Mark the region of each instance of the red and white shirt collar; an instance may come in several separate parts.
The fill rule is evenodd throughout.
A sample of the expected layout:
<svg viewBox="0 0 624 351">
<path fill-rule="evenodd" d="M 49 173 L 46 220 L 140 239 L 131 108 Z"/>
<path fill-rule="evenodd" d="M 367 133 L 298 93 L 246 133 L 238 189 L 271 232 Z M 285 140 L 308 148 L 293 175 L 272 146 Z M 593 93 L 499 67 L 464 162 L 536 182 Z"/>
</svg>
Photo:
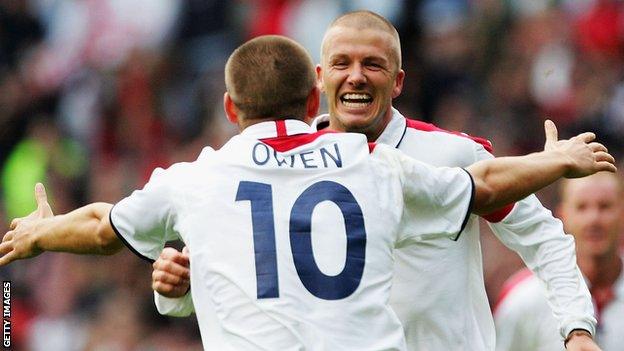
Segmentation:
<svg viewBox="0 0 624 351">
<path fill-rule="evenodd" d="M 373 142 L 397 147 L 403 136 L 407 127 L 406 119 L 399 111 L 392 107 L 392 118 L 380 136 Z M 319 125 L 329 122 L 329 114 L 323 114 L 315 118 L 312 122 L 311 127 L 315 130 L 317 130 Z"/>
<path fill-rule="evenodd" d="M 301 120 L 287 119 L 289 120 L 270 121 L 257 123 L 246 128 L 241 132 L 241 135 L 251 137 L 258 139 L 264 139 L 289 136 L 301 134 L 307 134 L 314 133 L 316 130 Z"/>
</svg>

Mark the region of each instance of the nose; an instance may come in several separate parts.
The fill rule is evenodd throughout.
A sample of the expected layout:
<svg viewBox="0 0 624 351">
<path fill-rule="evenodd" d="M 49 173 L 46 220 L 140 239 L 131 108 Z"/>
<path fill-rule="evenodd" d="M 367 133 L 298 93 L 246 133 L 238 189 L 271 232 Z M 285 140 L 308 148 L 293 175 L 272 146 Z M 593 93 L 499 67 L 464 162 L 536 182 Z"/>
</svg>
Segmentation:
<svg viewBox="0 0 624 351">
<path fill-rule="evenodd" d="M 364 73 L 362 65 L 358 63 L 355 63 L 351 68 L 349 72 L 349 75 L 347 80 L 348 84 L 354 88 L 358 88 L 366 84 L 367 79 Z"/>
<path fill-rule="evenodd" d="M 592 207 L 585 214 L 584 219 L 587 225 L 595 225 L 600 224 L 602 216 L 601 217 L 601 212 L 598 208 Z"/>
</svg>

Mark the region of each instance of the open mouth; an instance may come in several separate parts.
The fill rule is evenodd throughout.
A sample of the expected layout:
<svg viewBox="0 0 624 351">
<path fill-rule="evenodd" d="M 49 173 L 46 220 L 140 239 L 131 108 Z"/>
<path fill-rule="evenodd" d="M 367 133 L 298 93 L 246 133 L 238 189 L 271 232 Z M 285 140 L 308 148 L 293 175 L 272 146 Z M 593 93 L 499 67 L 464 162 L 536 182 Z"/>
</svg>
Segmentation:
<svg viewBox="0 0 624 351">
<path fill-rule="evenodd" d="M 340 98 L 340 102 L 347 107 L 352 108 L 363 108 L 369 106 L 371 103 L 372 105 L 373 97 L 366 93 L 344 93 Z"/>
</svg>

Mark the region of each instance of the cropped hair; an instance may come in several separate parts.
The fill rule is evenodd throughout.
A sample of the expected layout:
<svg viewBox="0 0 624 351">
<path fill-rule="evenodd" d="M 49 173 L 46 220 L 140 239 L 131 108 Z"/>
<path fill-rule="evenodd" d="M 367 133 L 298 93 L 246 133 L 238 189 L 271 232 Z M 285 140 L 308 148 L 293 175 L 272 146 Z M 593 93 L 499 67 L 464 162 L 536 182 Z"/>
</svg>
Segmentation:
<svg viewBox="0 0 624 351">
<path fill-rule="evenodd" d="M 245 43 L 234 51 L 227 61 L 225 71 L 225 82 L 228 93 L 244 119 L 262 119 L 266 118 L 283 119 L 289 118 L 304 119 L 306 112 L 307 99 L 315 84 L 316 78 L 312 59 L 307 51 L 301 45 L 290 39 L 282 36 L 271 35 L 254 38 Z"/>
<path fill-rule="evenodd" d="M 394 41 L 392 44 L 393 47 L 392 58 L 396 64 L 397 70 L 401 68 L 402 63 L 401 56 L 401 49 L 400 38 L 398 32 L 392 23 L 382 16 L 374 12 L 367 10 L 359 10 L 357 11 L 347 12 L 334 20 L 329 26 L 326 32 L 327 33 L 334 27 L 341 27 L 353 28 L 359 30 L 373 29 L 385 32 L 392 36 Z M 323 40 L 323 45 L 321 49 L 324 54 L 325 51 L 325 40 Z"/>
</svg>

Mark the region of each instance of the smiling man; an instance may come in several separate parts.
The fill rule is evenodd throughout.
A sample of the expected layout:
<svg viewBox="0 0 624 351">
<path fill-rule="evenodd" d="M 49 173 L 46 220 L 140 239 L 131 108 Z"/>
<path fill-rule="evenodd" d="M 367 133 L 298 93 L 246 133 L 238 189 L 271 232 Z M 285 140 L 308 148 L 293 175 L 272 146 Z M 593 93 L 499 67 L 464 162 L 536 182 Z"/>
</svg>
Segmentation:
<svg viewBox="0 0 624 351">
<path fill-rule="evenodd" d="M 377 140 L 392 118 L 392 112 L 387 103 L 401 94 L 405 73 L 401 68 L 401 54 L 398 34 L 391 25 L 374 17 L 362 16 L 354 16 L 336 20 L 326 33 L 322 45 L 322 58 L 321 65 L 317 67 L 317 74 L 321 80 L 328 103 L 331 129 L 364 133 L 371 142 Z"/>
<path fill-rule="evenodd" d="M 285 37 L 267 36 L 252 39 L 235 50 L 226 63 L 224 109 L 229 120 L 242 131 L 219 150 L 205 148 L 196 160 L 154 170 L 147 184 L 116 204 L 92 203 L 63 215 L 51 216 L 42 184 L 36 186 L 38 209 L 27 217 L 13 220 L 0 245 L 0 266 L 48 251 L 113 255 L 125 246 L 140 257 L 151 261 L 160 255 L 167 240 L 182 240 L 190 250 L 192 293 L 205 350 L 406 350 L 404 332 L 396 315 L 388 305 L 393 269 L 393 248 L 414 245 L 421 240 L 440 237 L 452 242 L 460 237 L 470 213 L 482 214 L 522 198 L 562 177 L 583 177 L 601 170 L 615 172 L 614 159 L 590 132 L 559 142 L 553 122 L 547 122 L 545 151 L 525 156 L 482 161 L 466 167 L 433 167 L 409 158 L 390 146 L 369 143 L 363 134 L 315 131 L 303 121 L 317 113 L 320 100 L 310 56 L 300 45 Z M 326 167 L 308 167 L 302 162 L 292 168 L 266 162 L 254 162 L 253 152 L 261 144 L 284 160 L 290 155 L 316 154 L 315 150 L 340 150 L 340 161 Z M 215 314 L 223 345 L 212 340 Z M 273 99 L 280 92 L 283 100 Z"/>
<path fill-rule="evenodd" d="M 329 26 L 323 41 L 321 63 L 316 69 L 319 82 L 327 98 L 330 113 L 314 119 L 313 125 L 319 129 L 364 133 L 369 141 L 393 146 L 411 157 L 435 166 L 454 166 L 465 167 L 480 160 L 492 158 L 492 145 L 485 139 L 470 137 L 462 133 L 445 131 L 433 125 L 407 118 L 391 106 L 392 102 L 402 91 L 405 73 L 401 68 L 400 40 L 396 29 L 385 18 L 368 11 L 358 11 L 342 15 Z M 471 215 L 463 236 L 456 242 L 431 239 L 410 247 L 397 249 L 391 304 L 403 324 L 409 350 L 494 350 L 496 342 L 494 324 L 484 284 L 478 217 Z M 495 234 L 505 245 L 515 251 L 546 285 L 550 304 L 559 326 L 561 345 L 566 338 L 568 350 L 587 351 L 599 349 L 592 340 L 596 324 L 590 295 L 576 264 L 573 238 L 565 234 L 561 223 L 532 196 L 484 216 Z M 169 251 L 156 263 L 153 282 L 155 290 L 171 297 L 179 296 L 189 288 L 182 276 L 186 271 L 183 254 Z M 192 309 L 182 301 L 163 299 L 157 295 L 157 303 L 161 311 L 185 315 Z"/>
<path fill-rule="evenodd" d="M 329 114 L 316 119 L 314 124 L 320 129 L 327 125 L 329 129 L 365 133 L 369 140 L 394 146 L 413 158 L 438 166 L 465 166 L 483 159 L 491 158 L 492 146 L 488 140 L 445 131 L 432 125 L 406 118 L 392 107 L 392 100 L 401 93 L 406 73 L 401 68 L 401 54 L 399 36 L 392 24 L 382 17 L 367 11 L 357 11 L 338 18 L 329 27 L 323 40 L 321 65 L 317 67 L 317 75 L 328 100 Z M 417 350 L 493 350 L 495 346 L 495 330 L 484 285 L 477 216 L 472 216 L 468 224 L 467 234 L 455 244 L 432 239 L 417 246 L 397 249 L 391 304 L 403 323 L 409 349 Z M 595 322 L 591 300 L 575 262 L 574 243 L 572 236 L 565 235 L 560 221 L 556 220 L 539 202 L 534 195 L 483 217 L 488 220 L 493 231 L 504 244 L 516 252 L 547 286 L 554 313 L 559 323 L 562 345 L 564 338 L 572 337 L 568 345 L 570 350 L 598 350 L 589 335 L 595 333 Z M 573 331 L 578 329 L 589 332 L 578 335 Z M 450 266 L 461 268 L 449 271 Z"/>
</svg>

